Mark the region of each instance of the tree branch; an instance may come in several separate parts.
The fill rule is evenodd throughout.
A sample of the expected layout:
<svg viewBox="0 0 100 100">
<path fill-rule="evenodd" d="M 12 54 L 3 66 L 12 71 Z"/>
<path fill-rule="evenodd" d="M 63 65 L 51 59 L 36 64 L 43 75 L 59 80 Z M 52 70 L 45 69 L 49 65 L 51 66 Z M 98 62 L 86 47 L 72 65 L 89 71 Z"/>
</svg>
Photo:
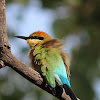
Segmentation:
<svg viewBox="0 0 100 100">
<path fill-rule="evenodd" d="M 6 25 L 5 10 L 5 0 L 0 0 L 0 68 L 3 68 L 4 66 L 8 66 L 10 67 L 25 78 L 36 85 L 49 93 L 53 95 L 48 85 L 46 85 L 46 84 L 43 80 L 42 76 L 37 72 L 23 63 L 15 57 L 13 55 L 11 52 L 11 51 L 10 47 L 11 48 L 8 42 L 7 32 Z M 71 100 L 69 96 L 67 95 L 66 94 L 64 90 L 65 89 L 63 89 L 57 85 L 55 89 L 56 91 L 55 97 L 56 97 L 61 100 Z"/>
<path fill-rule="evenodd" d="M 8 43 L 8 39 L 6 33 L 7 33 L 6 24 L 5 10 L 5 0 L 0 0 L 0 37 L 3 37 L 1 38 L 0 39 L 0 43 L 5 43 L 3 42 Z"/>
</svg>

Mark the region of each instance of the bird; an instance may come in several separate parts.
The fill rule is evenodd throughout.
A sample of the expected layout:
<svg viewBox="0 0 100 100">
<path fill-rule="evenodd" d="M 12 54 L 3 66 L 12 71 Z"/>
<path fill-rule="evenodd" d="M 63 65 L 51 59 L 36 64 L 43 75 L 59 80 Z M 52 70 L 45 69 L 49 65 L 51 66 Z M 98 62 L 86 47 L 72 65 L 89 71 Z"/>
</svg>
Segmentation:
<svg viewBox="0 0 100 100">
<path fill-rule="evenodd" d="M 54 90 L 56 86 L 56 84 L 57 84 L 65 89 L 66 94 L 69 95 L 72 100 L 77 100 L 76 96 L 71 87 L 70 82 L 70 73 L 69 66 L 70 62 L 69 60 L 69 56 L 63 49 L 62 51 L 62 47 L 64 44 L 65 43 L 61 40 L 56 38 L 52 39 L 46 32 L 41 31 L 38 31 L 34 32 L 27 37 L 25 36 L 16 36 L 14 37 L 20 38 L 26 40 L 27 43 L 30 48 L 29 52 L 28 53 L 30 59 L 31 67 L 35 70 L 39 72 L 44 78 L 44 79 L 49 86 Z"/>
</svg>

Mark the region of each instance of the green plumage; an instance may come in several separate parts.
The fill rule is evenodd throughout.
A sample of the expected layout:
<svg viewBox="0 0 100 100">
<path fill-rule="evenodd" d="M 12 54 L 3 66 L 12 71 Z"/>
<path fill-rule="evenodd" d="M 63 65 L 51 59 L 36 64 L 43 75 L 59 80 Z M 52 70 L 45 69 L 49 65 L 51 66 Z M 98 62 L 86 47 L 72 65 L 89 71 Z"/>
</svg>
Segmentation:
<svg viewBox="0 0 100 100">
<path fill-rule="evenodd" d="M 46 79 L 49 85 L 54 88 L 56 84 L 55 83 L 54 72 L 56 71 L 56 67 L 60 66 L 59 65 L 58 61 L 59 63 L 61 58 L 59 53 L 56 48 L 43 48 L 42 45 L 37 45 L 34 50 L 33 53 L 35 63 L 39 66 L 39 69 L 42 74 Z"/>
</svg>

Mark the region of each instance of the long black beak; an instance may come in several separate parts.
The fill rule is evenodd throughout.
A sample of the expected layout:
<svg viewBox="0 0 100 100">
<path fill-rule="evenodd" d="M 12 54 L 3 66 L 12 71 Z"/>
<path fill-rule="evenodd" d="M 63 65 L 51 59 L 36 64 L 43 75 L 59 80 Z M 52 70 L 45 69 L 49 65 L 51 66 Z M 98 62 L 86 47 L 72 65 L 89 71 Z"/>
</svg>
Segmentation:
<svg viewBox="0 0 100 100">
<path fill-rule="evenodd" d="M 21 36 L 13 36 L 19 38 L 26 40 L 30 38 L 29 37 Z"/>
</svg>

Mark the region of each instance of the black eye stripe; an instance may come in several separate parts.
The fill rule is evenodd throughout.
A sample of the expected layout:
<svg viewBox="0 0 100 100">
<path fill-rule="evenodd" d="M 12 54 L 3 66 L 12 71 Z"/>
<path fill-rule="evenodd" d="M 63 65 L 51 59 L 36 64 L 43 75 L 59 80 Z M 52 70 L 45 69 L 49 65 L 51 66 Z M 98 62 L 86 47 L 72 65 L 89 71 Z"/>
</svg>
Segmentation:
<svg viewBox="0 0 100 100">
<path fill-rule="evenodd" d="M 44 40 L 44 38 L 43 37 L 33 36 L 35 37 L 30 37 L 27 39 L 35 39 Z"/>
<path fill-rule="evenodd" d="M 44 38 L 43 37 L 39 37 L 38 36 L 39 40 L 44 40 Z"/>
</svg>

